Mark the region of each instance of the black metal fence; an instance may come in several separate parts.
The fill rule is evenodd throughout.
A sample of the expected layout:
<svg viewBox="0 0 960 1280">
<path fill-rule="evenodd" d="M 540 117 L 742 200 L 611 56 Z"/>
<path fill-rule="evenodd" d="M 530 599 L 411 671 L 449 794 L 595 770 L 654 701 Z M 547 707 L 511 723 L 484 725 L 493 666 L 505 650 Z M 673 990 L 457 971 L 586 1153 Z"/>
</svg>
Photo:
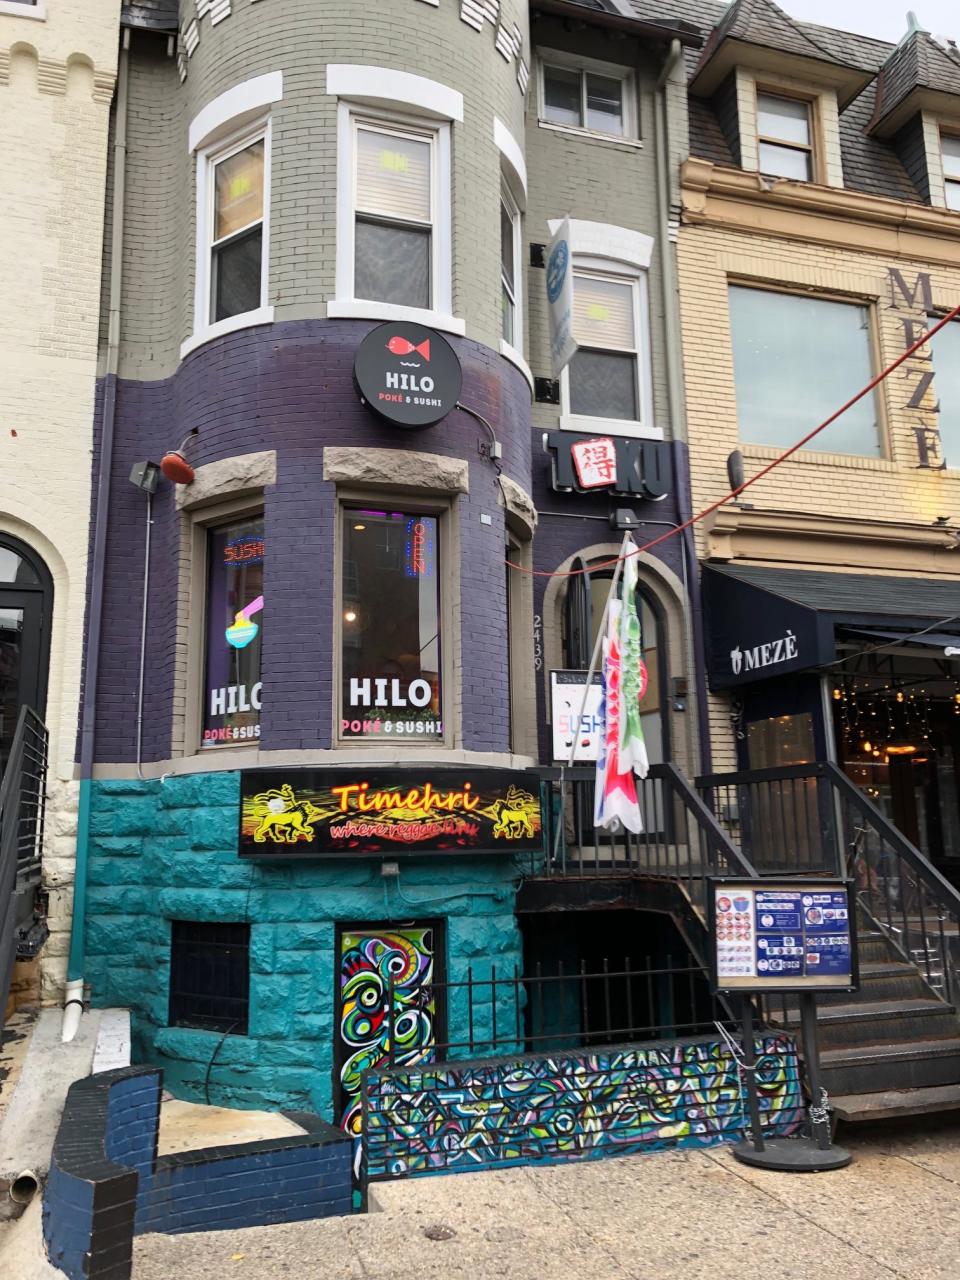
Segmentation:
<svg viewBox="0 0 960 1280">
<path fill-rule="evenodd" d="M 402 987 L 391 984 L 387 994 L 388 1066 L 471 1057 L 497 1056 L 508 1053 L 559 1051 L 704 1034 L 714 1029 L 716 1021 L 733 1022 L 729 1006 L 711 994 L 705 969 L 694 961 L 654 964 L 649 957 L 640 965 L 625 957 L 621 963 L 603 962 L 601 968 L 588 970 L 585 963 L 544 973 L 541 963 L 524 974 L 516 967 L 506 971 L 493 965 L 481 976 L 468 967 L 465 979 L 430 984 L 407 996 Z"/>
<path fill-rule="evenodd" d="M 547 852 L 544 874 L 554 877 L 576 877 L 630 873 L 682 882 L 691 900 L 704 912 L 706 905 L 706 877 L 721 874 L 754 876 L 753 867 L 701 797 L 672 763 L 653 764 L 647 777 L 636 782 L 643 829 L 638 834 L 623 830 L 613 834 L 594 825 L 595 769 L 589 766 L 541 770 L 548 785 Z"/>
<path fill-rule="evenodd" d="M 31 708 L 22 707 L 0 785 L 0 1024 L 1 1028 L 21 928 L 32 920 L 33 894 L 40 882 L 48 756 L 48 733 L 45 725 Z"/>
<path fill-rule="evenodd" d="M 879 929 L 920 972 L 931 988 L 951 1003 L 960 999 L 960 894 L 836 764 L 826 762 L 698 778 L 698 789 L 731 840 L 737 840 L 761 875 L 831 874 L 853 879 L 865 927 Z"/>
</svg>

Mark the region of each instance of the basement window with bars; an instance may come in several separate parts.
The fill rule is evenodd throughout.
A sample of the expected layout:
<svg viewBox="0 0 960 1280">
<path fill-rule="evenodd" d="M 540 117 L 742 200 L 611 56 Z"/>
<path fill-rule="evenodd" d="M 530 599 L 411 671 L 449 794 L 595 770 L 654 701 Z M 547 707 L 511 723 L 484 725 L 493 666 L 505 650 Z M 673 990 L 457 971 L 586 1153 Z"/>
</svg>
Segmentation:
<svg viewBox="0 0 960 1280">
<path fill-rule="evenodd" d="M 169 1025 L 221 1031 L 245 1036 L 248 1029 L 250 924 L 243 923 L 203 922 L 175 920 L 171 922 L 171 945 Z"/>
</svg>

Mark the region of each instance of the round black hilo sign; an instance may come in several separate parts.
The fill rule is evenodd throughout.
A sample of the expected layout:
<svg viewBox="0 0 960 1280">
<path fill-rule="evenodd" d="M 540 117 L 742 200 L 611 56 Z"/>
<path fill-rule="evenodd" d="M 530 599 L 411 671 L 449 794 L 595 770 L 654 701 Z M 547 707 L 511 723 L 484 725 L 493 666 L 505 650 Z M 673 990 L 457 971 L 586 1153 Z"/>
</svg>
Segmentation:
<svg viewBox="0 0 960 1280">
<path fill-rule="evenodd" d="M 411 322 L 385 323 L 371 331 L 360 344 L 355 357 L 354 376 L 362 399 L 380 416 L 389 422 L 405 428 L 423 427 L 438 422 L 457 405 L 462 383 L 462 372 L 459 360 L 449 343 L 436 331 Z"/>
</svg>

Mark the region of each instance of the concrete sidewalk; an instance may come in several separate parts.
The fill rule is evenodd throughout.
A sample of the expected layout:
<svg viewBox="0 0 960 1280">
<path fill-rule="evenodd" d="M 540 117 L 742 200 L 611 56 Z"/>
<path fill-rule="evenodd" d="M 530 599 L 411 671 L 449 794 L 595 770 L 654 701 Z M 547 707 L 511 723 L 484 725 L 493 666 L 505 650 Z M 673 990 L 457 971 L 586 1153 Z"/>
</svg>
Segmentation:
<svg viewBox="0 0 960 1280">
<path fill-rule="evenodd" d="M 859 1132 L 846 1141 L 857 1157 L 849 1169 L 829 1174 L 786 1175 L 747 1169 L 724 1148 L 606 1160 L 592 1163 L 418 1179 L 377 1186 L 376 1196 L 383 1209 L 365 1216 L 241 1231 L 170 1237 L 146 1236 L 136 1243 L 134 1280 L 166 1280 L 181 1274 L 204 1280 L 232 1276 L 261 1280 L 447 1280 L 452 1277 L 529 1280 L 657 1280 L 669 1276 L 724 1280 L 796 1280 L 799 1275 L 863 1280 L 955 1278 L 960 1257 L 960 1120 L 938 1125 Z M 425 1232 L 436 1225 L 453 1229 L 453 1238 L 433 1241 Z"/>
</svg>

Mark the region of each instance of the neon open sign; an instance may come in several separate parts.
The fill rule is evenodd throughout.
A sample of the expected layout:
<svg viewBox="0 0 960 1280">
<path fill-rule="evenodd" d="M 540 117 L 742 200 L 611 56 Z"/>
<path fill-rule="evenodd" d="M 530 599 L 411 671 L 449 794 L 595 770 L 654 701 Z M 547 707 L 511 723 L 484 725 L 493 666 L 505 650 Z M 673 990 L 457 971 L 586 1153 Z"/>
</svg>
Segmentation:
<svg viewBox="0 0 960 1280">
<path fill-rule="evenodd" d="M 408 577 L 432 577 L 434 563 L 432 530 L 430 522 L 421 517 L 410 517 L 406 525 L 406 544 L 405 571 Z"/>
</svg>

